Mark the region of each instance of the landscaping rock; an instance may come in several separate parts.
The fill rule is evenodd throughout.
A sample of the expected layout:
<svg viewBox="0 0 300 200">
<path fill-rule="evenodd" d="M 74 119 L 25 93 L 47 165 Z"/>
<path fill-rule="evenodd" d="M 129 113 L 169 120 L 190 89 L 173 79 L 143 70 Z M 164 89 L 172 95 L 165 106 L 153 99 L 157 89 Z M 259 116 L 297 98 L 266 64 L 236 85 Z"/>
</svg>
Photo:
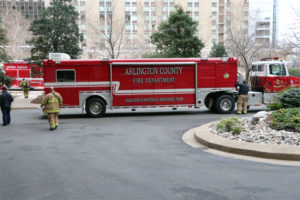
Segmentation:
<svg viewBox="0 0 300 200">
<path fill-rule="evenodd" d="M 209 129 L 211 133 L 233 140 L 249 142 L 256 143 L 268 144 L 289 145 L 295 145 L 300 146 L 300 132 L 292 132 L 283 130 L 279 131 L 269 127 L 270 121 L 270 112 L 263 111 L 258 113 L 252 117 L 245 117 L 238 120 L 242 123 L 240 125 L 244 128 L 241 133 L 233 136 L 232 132 L 219 132 L 216 128 L 217 122 L 212 124 Z"/>
</svg>

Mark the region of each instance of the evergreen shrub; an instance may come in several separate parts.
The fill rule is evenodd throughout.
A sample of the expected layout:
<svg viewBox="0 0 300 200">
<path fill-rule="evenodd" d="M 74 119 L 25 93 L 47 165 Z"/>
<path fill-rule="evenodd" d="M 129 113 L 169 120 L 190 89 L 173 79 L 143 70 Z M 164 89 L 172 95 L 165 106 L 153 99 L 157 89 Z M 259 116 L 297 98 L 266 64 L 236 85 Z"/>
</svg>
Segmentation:
<svg viewBox="0 0 300 200">
<path fill-rule="evenodd" d="M 284 108 L 289 108 L 300 107 L 300 88 L 298 87 L 296 88 L 291 88 L 287 90 L 280 94 L 279 95 L 278 97 L 281 103 Z"/>
</svg>

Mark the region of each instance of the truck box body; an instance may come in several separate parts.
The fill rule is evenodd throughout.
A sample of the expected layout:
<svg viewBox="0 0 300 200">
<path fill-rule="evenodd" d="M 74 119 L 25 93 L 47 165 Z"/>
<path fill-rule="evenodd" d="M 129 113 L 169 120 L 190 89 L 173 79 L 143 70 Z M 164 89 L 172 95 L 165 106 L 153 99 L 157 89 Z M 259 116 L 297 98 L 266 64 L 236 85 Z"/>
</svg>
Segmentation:
<svg viewBox="0 0 300 200">
<path fill-rule="evenodd" d="M 44 71 L 45 91 L 48 92 L 50 87 L 54 87 L 56 91 L 60 93 L 64 99 L 62 107 L 82 107 L 89 99 L 98 97 L 102 99 L 108 109 L 136 108 L 155 107 L 198 107 L 204 104 L 206 98 L 211 94 L 231 92 L 236 90 L 235 86 L 237 79 L 237 60 L 232 58 L 224 60 L 220 58 L 205 59 L 195 58 L 182 58 L 180 59 L 132 59 L 110 60 L 106 61 L 102 60 L 62 60 L 57 63 L 52 60 L 47 60 L 43 61 Z"/>
</svg>

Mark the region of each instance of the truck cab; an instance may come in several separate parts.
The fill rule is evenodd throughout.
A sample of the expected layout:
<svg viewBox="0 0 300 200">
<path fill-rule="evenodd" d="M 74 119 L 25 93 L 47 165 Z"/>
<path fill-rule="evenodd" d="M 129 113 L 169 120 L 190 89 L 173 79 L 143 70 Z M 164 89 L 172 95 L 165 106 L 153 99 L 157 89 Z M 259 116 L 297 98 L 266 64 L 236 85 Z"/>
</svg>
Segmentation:
<svg viewBox="0 0 300 200">
<path fill-rule="evenodd" d="M 253 92 L 254 91 L 266 93 L 277 93 L 283 90 L 284 89 L 291 87 L 295 87 L 300 85 L 300 78 L 292 76 L 290 76 L 288 71 L 287 64 L 285 61 L 279 60 L 278 56 L 273 58 L 265 58 L 258 62 L 254 62 L 252 65 L 252 69 L 250 73 L 251 88 Z"/>
<path fill-rule="evenodd" d="M 271 103 L 276 101 L 278 93 L 283 90 L 292 87 L 300 87 L 300 77 L 290 76 L 288 70 L 286 61 L 281 60 L 277 57 L 272 58 L 264 58 L 260 61 L 252 63 L 252 68 L 250 72 L 251 90 L 248 95 L 249 98 L 248 103 L 250 105 L 258 105 L 267 103 Z"/>
</svg>

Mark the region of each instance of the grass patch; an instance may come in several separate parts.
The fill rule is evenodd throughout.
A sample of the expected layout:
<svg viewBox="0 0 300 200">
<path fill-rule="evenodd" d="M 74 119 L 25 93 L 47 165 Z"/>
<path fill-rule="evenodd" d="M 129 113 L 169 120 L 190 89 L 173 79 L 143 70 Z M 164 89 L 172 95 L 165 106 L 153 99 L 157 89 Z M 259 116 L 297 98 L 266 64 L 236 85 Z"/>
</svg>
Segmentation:
<svg viewBox="0 0 300 200">
<path fill-rule="evenodd" d="M 233 117 L 224 119 L 226 118 L 221 119 L 217 125 L 216 124 L 216 129 L 221 132 L 232 132 L 233 135 L 239 134 L 243 131 L 243 127 L 241 125 L 240 127 L 240 122 L 237 118 Z"/>
</svg>

